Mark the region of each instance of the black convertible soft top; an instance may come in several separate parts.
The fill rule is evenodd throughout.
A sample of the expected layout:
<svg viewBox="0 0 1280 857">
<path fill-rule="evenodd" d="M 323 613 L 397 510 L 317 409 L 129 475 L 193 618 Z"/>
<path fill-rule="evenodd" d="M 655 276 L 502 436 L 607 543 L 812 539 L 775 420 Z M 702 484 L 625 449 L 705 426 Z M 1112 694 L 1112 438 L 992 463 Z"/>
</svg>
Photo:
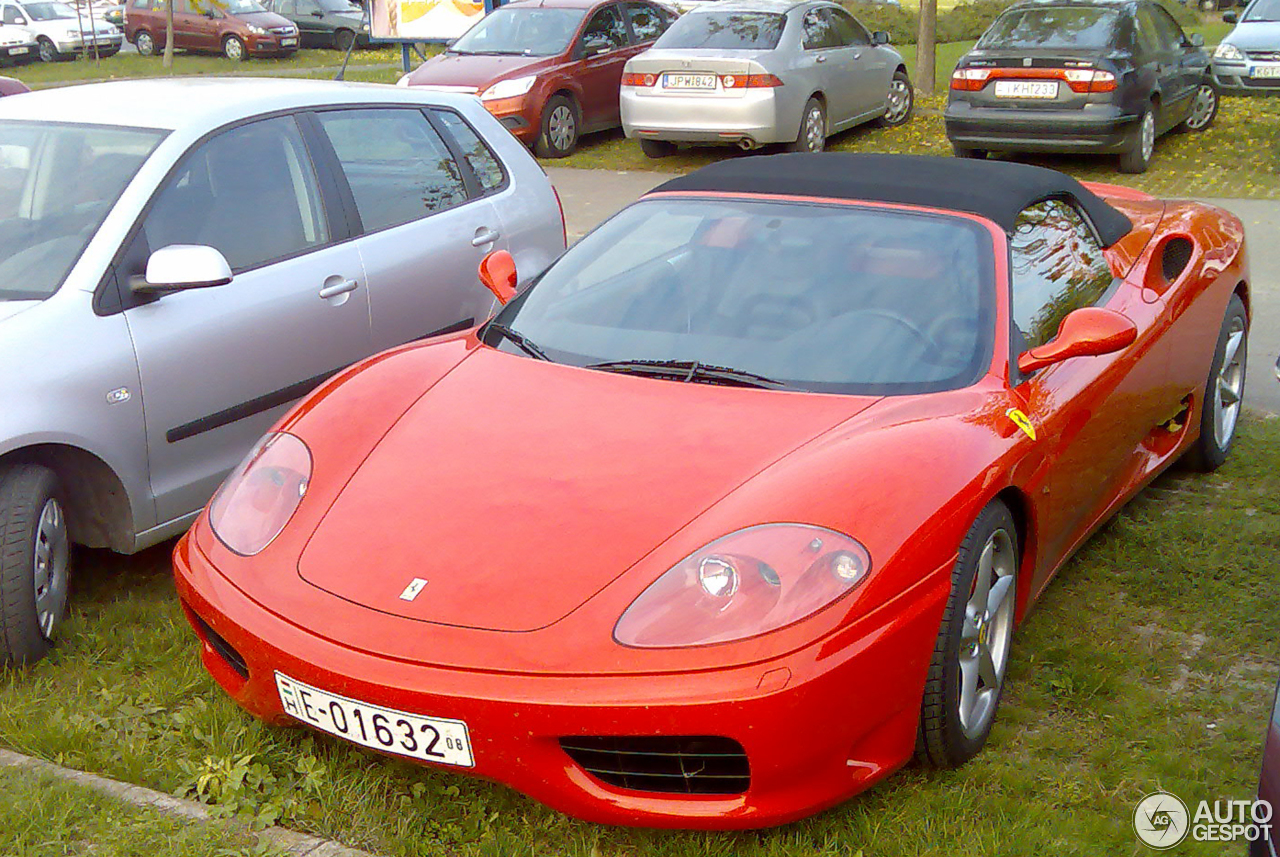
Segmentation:
<svg viewBox="0 0 1280 857">
<path fill-rule="evenodd" d="M 810 196 L 907 204 L 974 213 L 987 218 L 1011 234 L 1018 214 L 1028 206 L 1048 198 L 1066 198 L 1074 201 L 1091 221 L 1104 247 L 1115 243 L 1133 228 L 1129 219 L 1072 178 L 1054 170 L 1010 162 L 963 159 L 947 157 L 844 153 L 788 154 L 760 157 L 739 157 L 721 161 L 658 186 L 653 192 L 728 192 Z"/>
</svg>

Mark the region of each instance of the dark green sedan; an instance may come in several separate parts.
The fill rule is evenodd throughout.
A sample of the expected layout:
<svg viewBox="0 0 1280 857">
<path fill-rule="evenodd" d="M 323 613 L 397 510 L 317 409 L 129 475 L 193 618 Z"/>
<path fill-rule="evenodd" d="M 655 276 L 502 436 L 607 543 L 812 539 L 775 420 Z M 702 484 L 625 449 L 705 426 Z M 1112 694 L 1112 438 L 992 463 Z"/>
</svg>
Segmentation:
<svg viewBox="0 0 1280 857">
<path fill-rule="evenodd" d="M 264 5 L 270 10 L 290 20 L 298 27 L 302 48 L 329 47 L 345 51 L 355 42 L 357 46 L 367 46 L 369 42 L 369 27 L 360 5 L 349 0 L 264 0 Z"/>
</svg>

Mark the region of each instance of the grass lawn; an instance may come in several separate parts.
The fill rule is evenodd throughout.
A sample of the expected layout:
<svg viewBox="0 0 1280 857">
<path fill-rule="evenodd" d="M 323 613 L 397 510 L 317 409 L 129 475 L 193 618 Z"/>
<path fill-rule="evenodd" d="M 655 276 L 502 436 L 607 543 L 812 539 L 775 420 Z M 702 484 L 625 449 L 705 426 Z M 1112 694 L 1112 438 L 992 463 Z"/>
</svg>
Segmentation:
<svg viewBox="0 0 1280 857">
<path fill-rule="evenodd" d="M 963 769 L 938 773 L 909 767 L 866 794 L 807 821 L 766 832 L 711 834 L 605 828 L 570 820 L 501 786 L 395 761 L 305 731 L 263 727 L 229 702 L 197 663 L 195 640 L 175 603 L 165 545 L 130 559 L 98 552 L 82 553 L 73 614 L 52 657 L 29 671 L 0 675 L 0 746 L 155 788 L 195 796 L 263 823 L 275 822 L 389 855 L 514 855 L 779 857 L 783 855 L 1069 855 L 1145 855 L 1129 824 L 1137 799 L 1159 787 L 1188 801 L 1250 798 L 1256 789 L 1262 739 L 1280 654 L 1280 616 L 1273 597 L 1280 558 L 1280 418 L 1244 422 L 1234 456 L 1217 474 L 1202 476 L 1176 471 L 1161 478 L 1088 543 L 1056 580 L 1015 637 L 1007 697 L 987 750 Z M 52 814 L 47 826 L 81 838 L 98 827 Z M 1187 841 L 1179 855 L 1220 855 L 1221 845 Z M 24 800 L 0 807 L 0 830 L 11 829 Z M 873 689 L 850 688 L 850 706 Z M 0 853 L 41 853 L 7 848 L 0 833 Z"/>
<path fill-rule="evenodd" d="M 279 849 L 256 843 L 254 836 L 209 825 L 194 824 L 148 809 L 142 809 L 98 794 L 91 790 L 42 775 L 10 769 L 0 769 L 0 854 L 16 857 L 66 857 L 70 855 L 92 855 L 96 857 L 272 857 L 283 854 Z"/>
</svg>

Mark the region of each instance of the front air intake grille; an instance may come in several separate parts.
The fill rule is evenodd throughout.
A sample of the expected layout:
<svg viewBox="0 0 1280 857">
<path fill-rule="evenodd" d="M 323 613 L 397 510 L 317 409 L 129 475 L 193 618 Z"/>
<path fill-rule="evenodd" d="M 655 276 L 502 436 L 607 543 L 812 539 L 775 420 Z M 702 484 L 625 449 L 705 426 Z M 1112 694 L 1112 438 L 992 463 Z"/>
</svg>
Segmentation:
<svg viewBox="0 0 1280 857">
<path fill-rule="evenodd" d="M 208 625 L 199 615 L 192 612 L 201 634 L 211 647 L 238 675 L 247 680 L 249 676 L 247 665 L 242 655 L 229 643 Z"/>
<path fill-rule="evenodd" d="M 639 791 L 684 794 L 739 794 L 747 791 L 750 783 L 748 759 L 742 746 L 735 740 L 717 736 L 574 736 L 560 738 L 561 748 L 582 768 L 606 784 Z"/>
</svg>

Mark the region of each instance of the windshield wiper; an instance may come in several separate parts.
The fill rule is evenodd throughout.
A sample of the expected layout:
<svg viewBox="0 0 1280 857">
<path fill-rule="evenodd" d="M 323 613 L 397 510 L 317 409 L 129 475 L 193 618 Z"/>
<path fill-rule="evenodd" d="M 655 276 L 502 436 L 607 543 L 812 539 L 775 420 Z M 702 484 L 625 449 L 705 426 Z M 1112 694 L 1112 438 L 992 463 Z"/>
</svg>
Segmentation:
<svg viewBox="0 0 1280 857">
<path fill-rule="evenodd" d="M 551 358 L 538 346 L 526 337 L 504 325 L 496 322 L 490 322 L 487 326 L 486 331 L 495 331 L 511 341 L 528 355 L 537 359 L 550 362 Z"/>
<path fill-rule="evenodd" d="M 714 383 L 768 389 L 790 389 L 788 384 L 754 373 L 740 369 L 702 364 L 698 361 L 678 360 L 619 360 L 589 364 L 583 368 L 630 374 L 677 379 L 686 382 L 701 380 Z"/>
</svg>

